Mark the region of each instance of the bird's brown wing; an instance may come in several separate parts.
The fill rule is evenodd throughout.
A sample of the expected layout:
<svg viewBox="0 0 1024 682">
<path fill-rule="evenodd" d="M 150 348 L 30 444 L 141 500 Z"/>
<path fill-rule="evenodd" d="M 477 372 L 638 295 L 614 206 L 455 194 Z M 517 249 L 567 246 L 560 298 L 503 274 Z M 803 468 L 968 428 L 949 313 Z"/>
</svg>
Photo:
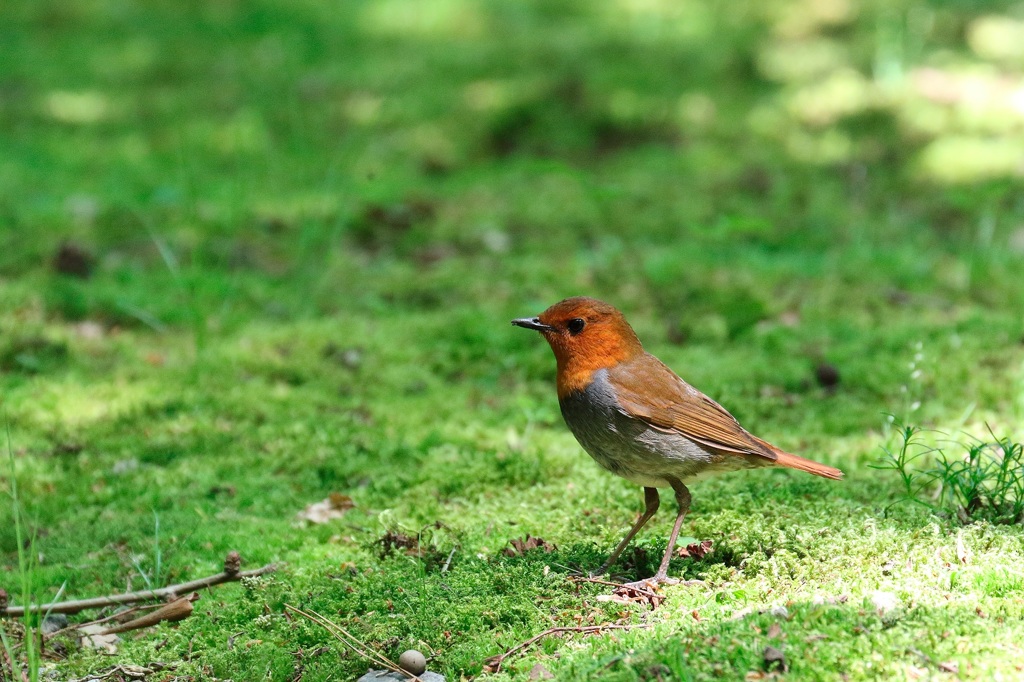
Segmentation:
<svg viewBox="0 0 1024 682">
<path fill-rule="evenodd" d="M 685 382 L 654 356 L 645 354 L 609 369 L 609 380 L 615 388 L 620 407 L 629 415 L 642 420 L 659 430 L 676 432 L 694 441 L 717 450 L 746 455 L 758 455 L 774 462 L 778 457 L 770 446 L 749 434 L 725 408 Z"/>
</svg>

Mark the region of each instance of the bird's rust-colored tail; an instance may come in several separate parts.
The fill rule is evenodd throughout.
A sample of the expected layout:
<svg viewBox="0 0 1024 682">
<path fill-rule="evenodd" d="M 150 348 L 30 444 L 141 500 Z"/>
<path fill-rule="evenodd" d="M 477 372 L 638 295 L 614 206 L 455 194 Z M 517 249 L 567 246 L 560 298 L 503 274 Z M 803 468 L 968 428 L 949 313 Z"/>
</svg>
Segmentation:
<svg viewBox="0 0 1024 682">
<path fill-rule="evenodd" d="M 777 456 L 776 465 L 799 470 L 819 476 L 831 479 L 838 480 L 842 478 L 844 474 L 841 470 L 789 453 L 777 449 L 773 451 Z"/>
<path fill-rule="evenodd" d="M 752 438 L 769 449 L 775 456 L 775 465 L 799 470 L 819 476 L 835 480 L 841 479 L 844 475 L 841 470 L 783 451 L 777 447 L 757 437 Z"/>
</svg>

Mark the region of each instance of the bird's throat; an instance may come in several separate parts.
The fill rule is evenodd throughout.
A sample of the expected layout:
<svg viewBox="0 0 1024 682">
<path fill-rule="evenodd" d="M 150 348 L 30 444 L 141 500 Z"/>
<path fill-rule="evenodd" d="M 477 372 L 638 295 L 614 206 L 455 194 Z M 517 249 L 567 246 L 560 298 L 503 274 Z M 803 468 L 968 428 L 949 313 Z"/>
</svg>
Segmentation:
<svg viewBox="0 0 1024 682">
<path fill-rule="evenodd" d="M 604 369 L 610 369 L 632 358 L 634 353 L 632 348 L 621 345 L 609 345 L 596 352 L 565 352 L 561 349 L 553 345 L 557 362 L 557 392 L 560 399 L 564 398 L 577 391 L 584 392 L 593 380 L 595 372 Z"/>
<path fill-rule="evenodd" d="M 557 378 L 557 392 L 559 399 L 563 399 L 576 392 L 583 392 L 591 382 L 594 373 L 597 369 L 588 369 L 580 367 L 575 367 L 563 368 L 562 363 L 559 363 Z"/>
</svg>

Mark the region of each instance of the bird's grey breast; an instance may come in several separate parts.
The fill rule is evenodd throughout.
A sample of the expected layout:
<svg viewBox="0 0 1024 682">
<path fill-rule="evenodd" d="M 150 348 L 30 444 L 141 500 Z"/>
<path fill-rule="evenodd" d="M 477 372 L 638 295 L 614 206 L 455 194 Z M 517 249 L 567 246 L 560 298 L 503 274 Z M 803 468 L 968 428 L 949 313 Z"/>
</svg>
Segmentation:
<svg viewBox="0 0 1024 682">
<path fill-rule="evenodd" d="M 560 406 L 564 419 L 580 444 L 603 468 L 641 485 L 656 487 L 669 487 L 668 477 L 686 482 L 709 469 L 717 469 L 722 462 L 722 454 L 709 451 L 679 433 L 655 428 L 645 421 L 627 413 L 618 400 L 607 370 L 603 369 L 595 372 L 590 383 L 585 390 L 575 392 L 561 399 Z"/>
</svg>

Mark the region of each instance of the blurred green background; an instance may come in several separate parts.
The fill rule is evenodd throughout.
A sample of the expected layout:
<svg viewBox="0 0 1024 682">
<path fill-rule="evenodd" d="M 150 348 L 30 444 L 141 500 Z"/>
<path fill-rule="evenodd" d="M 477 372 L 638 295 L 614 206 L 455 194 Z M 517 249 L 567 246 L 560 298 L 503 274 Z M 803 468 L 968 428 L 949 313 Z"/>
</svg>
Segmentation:
<svg viewBox="0 0 1024 682">
<path fill-rule="evenodd" d="M 41 561 L 29 580 L 38 598 L 94 594 L 215 571 L 224 551 L 240 548 L 251 563 L 284 559 L 294 568 L 264 611 L 225 587 L 227 620 L 262 643 L 242 652 L 222 650 L 226 625 L 188 622 L 172 641 L 179 655 L 192 639 L 208 647 L 188 664 L 208 674 L 279 678 L 296 665 L 287 628 L 262 636 L 251 617 L 315 592 L 332 613 L 363 614 L 366 639 L 387 650 L 428 640 L 444 672 L 474 674 L 500 649 L 491 632 L 534 633 L 546 627 L 515 580 L 471 588 L 486 602 L 457 613 L 444 641 L 421 610 L 401 623 L 383 618 L 380 604 L 337 593 L 324 575 L 348 560 L 370 568 L 373 590 L 421 577 L 420 609 L 445 576 L 377 557 L 371 543 L 389 523 L 458 525 L 466 575 L 537 568 L 487 564 L 505 540 L 529 531 L 557 541 L 569 563 L 594 565 L 639 504 L 639 492 L 601 476 L 562 427 L 551 383 L 555 363 L 541 340 L 507 324 L 569 295 L 597 295 L 624 310 L 649 349 L 770 441 L 848 470 L 846 487 L 743 475 L 694 490 L 697 535 L 714 538 L 733 568 L 764 551 L 763 540 L 737 538 L 728 525 L 765 507 L 748 493 L 774 481 L 800 510 L 767 525 L 839 517 L 892 525 L 891 543 L 906 550 L 926 517 L 892 520 L 882 510 L 898 487 L 869 468 L 894 419 L 952 430 L 1018 429 L 1024 406 L 1024 5 L 1003 2 L 804 0 L 543 0 L 207 1 L 17 0 L 0 5 L 0 406 L 10 429 L 10 466 L 0 466 L 0 482 L 16 474 Z M 294 513 L 336 490 L 354 496 L 356 529 L 293 530 Z M 853 680 L 900 674 L 917 660 L 895 645 L 876 670 L 852 644 L 844 662 L 818 662 L 804 671 L 826 679 L 843 665 Z M 757 664 L 758 648 L 692 659 L 694 676 L 741 674 Z M 21 584 L 10 506 L 0 504 L 0 585 Z M 1013 665 L 968 635 L 976 674 L 1012 674 Z M 1000 529 L 993 562 L 1017 562 L 1014 530 Z M 1022 579 L 994 595 L 1018 619 Z M 558 675 L 593 677 L 585 650 Z M 753 567 L 744 592 L 752 601 L 773 599 L 750 586 L 769 579 Z M 60 670 L 94 670 L 103 663 L 79 653 Z M 705 638 L 698 632 L 669 620 L 670 636 Z M 160 636 L 128 647 L 142 661 Z M 306 671 L 310 679 L 331 679 L 327 662 Z M 967 615 L 977 584 L 960 582 Z M 809 580 L 820 588 L 834 584 L 829 568 Z M 597 509 L 601 529 L 581 519 L 582 509 Z M 366 666 L 351 656 L 341 670 L 354 675 Z M 644 534 L 655 556 L 662 532 Z M 821 562 L 843 555 L 821 547 Z"/>
</svg>

